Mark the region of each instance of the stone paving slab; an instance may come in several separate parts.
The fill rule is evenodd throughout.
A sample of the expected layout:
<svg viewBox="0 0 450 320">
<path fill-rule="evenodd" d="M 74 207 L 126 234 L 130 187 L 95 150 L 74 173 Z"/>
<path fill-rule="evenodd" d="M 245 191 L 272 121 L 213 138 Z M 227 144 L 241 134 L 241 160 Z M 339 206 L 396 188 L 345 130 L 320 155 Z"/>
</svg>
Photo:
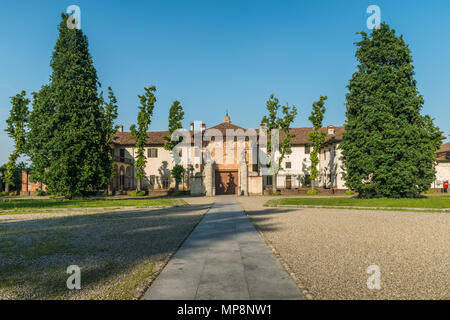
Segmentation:
<svg viewBox="0 0 450 320">
<path fill-rule="evenodd" d="M 300 300 L 304 298 L 290 276 L 278 261 L 269 247 L 265 243 L 237 203 L 235 197 L 217 197 L 216 202 L 209 212 L 191 234 L 148 290 L 143 297 L 144 300 L 252 300 L 282 300 L 286 299 Z"/>
</svg>

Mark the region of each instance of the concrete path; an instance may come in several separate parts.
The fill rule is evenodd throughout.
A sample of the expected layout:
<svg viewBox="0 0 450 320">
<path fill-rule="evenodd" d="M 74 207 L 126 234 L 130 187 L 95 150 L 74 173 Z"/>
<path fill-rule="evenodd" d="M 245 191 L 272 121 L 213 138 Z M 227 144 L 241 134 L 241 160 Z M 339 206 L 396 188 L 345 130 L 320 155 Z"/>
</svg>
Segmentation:
<svg viewBox="0 0 450 320">
<path fill-rule="evenodd" d="M 164 299 L 177 300 L 263 300 L 304 299 L 296 285 L 242 211 L 235 197 L 218 197 L 215 204 L 188 238 L 144 295 L 143 300 L 160 300 Z"/>
</svg>

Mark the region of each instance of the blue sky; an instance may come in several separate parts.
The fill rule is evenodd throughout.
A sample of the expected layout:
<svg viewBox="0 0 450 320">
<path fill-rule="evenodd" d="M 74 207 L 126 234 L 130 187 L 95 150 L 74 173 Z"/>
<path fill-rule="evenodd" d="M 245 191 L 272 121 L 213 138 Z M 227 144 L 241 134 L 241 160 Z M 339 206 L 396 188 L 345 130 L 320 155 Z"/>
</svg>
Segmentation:
<svg viewBox="0 0 450 320">
<path fill-rule="evenodd" d="M 119 122 L 127 129 L 136 120 L 138 97 L 145 86 L 156 85 L 158 100 L 150 130 L 166 130 L 168 111 L 173 100 L 180 100 L 186 112 L 185 127 L 195 120 L 203 120 L 209 127 L 222 122 L 227 107 L 233 123 L 246 127 L 258 127 L 265 110 L 265 101 L 272 92 L 281 100 L 297 106 L 300 110 L 294 126 L 310 126 L 307 119 L 313 102 L 321 95 L 329 96 L 324 124 L 342 125 L 345 120 L 345 102 L 346 86 L 356 66 L 354 43 L 360 38 L 355 32 L 366 31 L 367 7 L 374 4 L 381 8 L 382 19 L 402 34 L 412 50 L 419 89 L 426 99 L 423 112 L 431 115 L 447 136 L 450 132 L 450 3 L 446 0 L 419 1 L 393 0 L 263 1 L 246 0 L 172 1 L 62 1 L 2 1 L 0 7 L 0 164 L 6 162 L 13 145 L 4 130 L 10 106 L 9 98 L 24 88 L 29 94 L 48 82 L 50 71 L 49 62 L 56 39 L 60 15 L 70 5 L 76 4 L 81 8 L 82 28 L 89 38 L 91 51 L 102 87 L 112 86 L 119 101 Z"/>
</svg>

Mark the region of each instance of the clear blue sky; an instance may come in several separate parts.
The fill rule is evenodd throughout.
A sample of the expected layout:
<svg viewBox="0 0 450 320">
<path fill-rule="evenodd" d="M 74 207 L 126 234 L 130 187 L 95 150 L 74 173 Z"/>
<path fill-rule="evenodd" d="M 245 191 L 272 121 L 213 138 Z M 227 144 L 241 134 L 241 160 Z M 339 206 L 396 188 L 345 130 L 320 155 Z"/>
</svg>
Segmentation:
<svg viewBox="0 0 450 320">
<path fill-rule="evenodd" d="M 354 42 L 359 39 L 355 32 L 366 31 L 367 7 L 373 3 L 381 7 L 382 19 L 402 34 L 412 50 L 419 88 L 425 99 L 424 112 L 436 118 L 437 123 L 447 136 L 450 132 L 450 3 L 446 0 L 418 1 L 405 0 L 371 1 L 360 0 L 296 1 L 213 0 L 205 1 L 62 1 L 18 1 L 0 3 L 0 164 L 6 162 L 13 145 L 4 130 L 9 108 L 9 98 L 23 89 L 31 93 L 47 82 L 50 74 L 49 62 L 56 39 L 60 15 L 69 5 L 76 4 L 82 8 L 82 27 L 90 42 L 90 50 L 103 87 L 112 86 L 119 100 L 119 123 L 124 124 L 126 129 L 135 121 L 138 102 L 137 94 L 141 94 L 144 86 L 156 85 L 158 102 L 150 130 L 166 130 L 168 110 L 173 100 L 180 100 L 186 112 L 185 127 L 192 121 L 201 120 L 212 126 L 222 122 L 227 107 L 233 123 L 246 127 L 257 128 L 265 111 L 265 101 L 271 93 L 275 93 L 281 101 L 296 105 L 300 111 L 294 126 L 310 126 L 307 119 L 312 104 L 321 94 L 329 97 L 325 124 L 343 125 L 345 118 L 345 103 L 346 86 L 356 66 Z"/>
</svg>

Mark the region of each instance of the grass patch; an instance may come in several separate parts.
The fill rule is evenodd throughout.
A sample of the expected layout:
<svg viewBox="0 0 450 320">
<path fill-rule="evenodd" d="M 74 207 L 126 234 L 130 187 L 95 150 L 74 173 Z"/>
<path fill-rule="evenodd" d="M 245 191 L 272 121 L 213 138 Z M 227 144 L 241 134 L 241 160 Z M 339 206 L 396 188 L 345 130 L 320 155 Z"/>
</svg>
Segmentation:
<svg viewBox="0 0 450 320">
<path fill-rule="evenodd" d="M 55 213 L 55 209 L 48 210 L 44 209 L 11 209 L 13 210 L 1 211 L 0 209 L 0 216 L 7 215 L 30 214 L 34 214 L 51 213 Z M 87 214 L 90 213 L 97 213 L 108 212 L 112 210 L 113 210 L 117 209 L 113 207 L 109 207 L 109 209 L 101 208 L 103 209 L 81 209 L 74 212 Z"/>
<path fill-rule="evenodd" d="M 371 207 L 404 208 L 420 208 L 441 209 L 450 208 L 450 197 L 442 196 L 435 196 L 437 197 L 419 198 L 402 198 L 398 199 L 392 198 L 363 199 L 353 198 L 286 198 L 275 200 L 271 200 L 266 203 L 265 206 L 296 205 L 303 206 L 310 206 L 351 207 Z"/>
<path fill-rule="evenodd" d="M 103 295 L 100 299 L 107 300 L 130 300 L 137 299 L 143 292 L 146 288 L 148 283 L 152 281 L 156 275 L 154 271 L 154 263 L 141 263 L 127 273 L 118 281 L 114 283 L 104 291 Z M 92 297 L 90 298 L 94 299 L 97 297 Z"/>
<path fill-rule="evenodd" d="M 125 207 L 123 206 L 140 207 L 165 206 L 174 206 L 178 204 L 177 200 L 165 198 L 157 198 L 153 199 L 113 199 L 109 200 L 105 199 L 79 200 L 46 199 L 40 200 L 41 199 L 25 200 L 12 200 L 6 199 L 0 200 L 0 210 L 34 209 L 64 208 L 103 207 Z"/>
</svg>

